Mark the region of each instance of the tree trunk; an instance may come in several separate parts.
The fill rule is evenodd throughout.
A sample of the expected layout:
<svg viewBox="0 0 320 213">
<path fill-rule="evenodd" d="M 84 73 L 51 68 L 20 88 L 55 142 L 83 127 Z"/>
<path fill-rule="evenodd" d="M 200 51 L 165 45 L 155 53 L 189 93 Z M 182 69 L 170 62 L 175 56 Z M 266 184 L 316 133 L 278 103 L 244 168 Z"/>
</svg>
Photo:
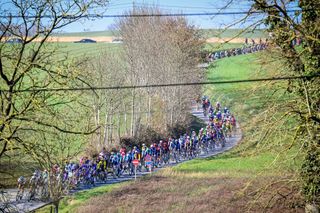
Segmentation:
<svg viewBox="0 0 320 213">
<path fill-rule="evenodd" d="M 108 113 L 107 111 L 105 119 L 105 123 L 104 128 L 105 126 L 104 133 L 104 146 L 106 146 L 108 141 Z"/>
<path fill-rule="evenodd" d="M 172 128 L 173 124 L 173 114 L 174 110 L 172 109 L 174 108 L 172 105 L 170 112 L 170 125 Z"/>
<path fill-rule="evenodd" d="M 113 114 L 111 114 L 110 117 L 110 143 L 112 143 L 113 137 Z"/>
<path fill-rule="evenodd" d="M 148 96 L 148 110 L 147 119 L 148 117 L 147 122 L 147 126 L 149 127 L 150 126 L 151 116 L 151 97 L 149 93 Z"/>
<path fill-rule="evenodd" d="M 135 116 L 135 92 L 133 88 L 132 93 L 132 106 L 131 121 L 131 130 L 130 130 L 132 138 L 134 135 L 134 126 L 135 120 L 134 122 Z"/>
<path fill-rule="evenodd" d="M 124 105 L 124 119 L 125 129 L 126 135 L 128 135 L 128 131 L 127 120 L 127 110 L 125 102 Z"/>
<path fill-rule="evenodd" d="M 120 142 L 121 134 L 121 115 L 119 111 L 118 118 L 118 138 Z"/>
<path fill-rule="evenodd" d="M 54 207 L 54 213 L 58 213 L 59 211 L 59 201 L 57 201 L 53 203 Z"/>
<path fill-rule="evenodd" d="M 99 147 L 101 144 L 102 131 L 101 128 L 99 128 L 98 135 L 98 141 Z M 97 125 L 95 126 L 99 127 L 100 123 L 100 110 L 98 106 L 97 113 Z"/>
</svg>

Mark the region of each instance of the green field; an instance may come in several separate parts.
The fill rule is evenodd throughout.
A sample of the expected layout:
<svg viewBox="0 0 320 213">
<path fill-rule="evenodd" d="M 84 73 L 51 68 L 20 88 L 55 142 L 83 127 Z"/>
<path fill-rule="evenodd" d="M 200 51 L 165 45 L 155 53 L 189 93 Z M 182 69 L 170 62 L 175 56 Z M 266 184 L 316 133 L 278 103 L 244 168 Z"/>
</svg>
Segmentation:
<svg viewBox="0 0 320 213">
<path fill-rule="evenodd" d="M 88 57 L 95 56 L 98 54 L 105 52 L 114 52 L 120 49 L 121 48 L 121 44 L 103 43 L 71 43 L 67 42 L 65 43 L 51 43 L 50 45 L 57 48 L 57 57 L 61 57 L 67 55 L 73 58 L 74 57 L 78 58 L 81 57 Z"/>
<path fill-rule="evenodd" d="M 62 33 L 57 33 L 53 34 L 53 36 L 60 37 L 90 37 L 107 36 L 116 36 L 117 34 L 117 32 L 113 31 L 93 31 L 91 32 L 78 32 Z"/>
<path fill-rule="evenodd" d="M 209 51 L 214 51 L 230 49 L 243 47 L 244 44 L 238 43 L 206 43 L 204 47 L 204 50 Z"/>
<path fill-rule="evenodd" d="M 107 51 L 117 51 L 121 49 L 123 44 L 111 43 L 77 43 L 65 42 L 67 43 L 53 43 L 51 44 L 59 49 L 58 54 L 59 55 L 63 55 L 68 54 L 72 57 L 74 57 L 96 55 L 102 52 Z M 204 45 L 204 50 L 211 51 L 223 50 L 242 47 L 243 45 L 244 44 L 236 43 L 208 43 Z"/>
<path fill-rule="evenodd" d="M 243 31 L 242 29 L 228 29 L 224 31 L 223 30 L 213 29 L 201 29 L 201 33 L 205 38 L 214 37 L 229 38 L 233 37 L 248 38 L 266 38 L 267 34 L 262 30 L 255 30 L 253 33 L 248 30 L 244 32 Z M 57 33 L 53 34 L 53 36 L 60 37 L 86 37 L 91 38 L 89 37 L 110 36 L 118 36 L 116 31 L 93 31 L 91 32 L 82 32 L 62 33 Z"/>
<path fill-rule="evenodd" d="M 203 34 L 205 38 L 216 37 L 227 38 L 231 38 L 235 37 L 240 38 L 265 38 L 267 37 L 267 33 L 265 31 L 261 30 L 254 30 L 253 32 L 249 30 L 244 31 L 243 29 L 229 29 L 225 30 L 211 29 L 205 29 L 203 30 L 202 31 L 202 35 Z"/>
</svg>

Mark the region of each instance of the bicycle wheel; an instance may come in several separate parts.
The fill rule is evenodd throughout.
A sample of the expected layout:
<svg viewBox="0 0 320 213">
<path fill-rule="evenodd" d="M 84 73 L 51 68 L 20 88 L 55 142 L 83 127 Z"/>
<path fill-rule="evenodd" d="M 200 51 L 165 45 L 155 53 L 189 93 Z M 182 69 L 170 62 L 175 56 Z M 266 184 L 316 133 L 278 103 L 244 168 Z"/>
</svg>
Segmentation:
<svg viewBox="0 0 320 213">
<path fill-rule="evenodd" d="M 18 190 L 16 197 L 16 201 L 20 201 L 22 198 L 20 195 L 20 190 Z"/>
<path fill-rule="evenodd" d="M 30 202 L 33 198 L 34 196 L 32 192 L 28 192 L 27 197 L 27 201 Z"/>
</svg>

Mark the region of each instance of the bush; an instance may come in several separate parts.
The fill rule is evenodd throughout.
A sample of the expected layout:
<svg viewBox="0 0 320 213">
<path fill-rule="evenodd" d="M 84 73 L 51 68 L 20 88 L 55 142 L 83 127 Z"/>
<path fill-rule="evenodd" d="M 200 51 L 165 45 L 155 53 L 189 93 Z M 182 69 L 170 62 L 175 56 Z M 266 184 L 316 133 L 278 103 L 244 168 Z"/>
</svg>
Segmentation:
<svg viewBox="0 0 320 213">
<path fill-rule="evenodd" d="M 149 127 L 142 126 L 139 131 L 139 133 L 137 136 L 133 137 L 122 137 L 120 138 L 120 142 L 121 146 L 124 146 L 128 148 L 133 148 L 133 146 L 137 146 L 141 148 L 142 144 L 151 145 L 152 143 L 159 142 L 162 138 L 163 140 L 164 136 L 158 133 L 153 129 Z"/>
</svg>

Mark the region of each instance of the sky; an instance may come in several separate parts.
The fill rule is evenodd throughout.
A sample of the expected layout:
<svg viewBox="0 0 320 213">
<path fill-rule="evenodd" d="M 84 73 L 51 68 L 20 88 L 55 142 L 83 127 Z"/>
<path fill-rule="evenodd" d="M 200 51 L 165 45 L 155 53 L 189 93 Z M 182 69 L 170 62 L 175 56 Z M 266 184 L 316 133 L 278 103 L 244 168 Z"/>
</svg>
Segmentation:
<svg viewBox="0 0 320 213">
<path fill-rule="evenodd" d="M 226 5 L 226 0 L 154 0 L 110 0 L 109 5 L 104 13 L 104 14 L 109 15 L 119 15 L 131 9 L 132 9 L 133 5 L 139 6 L 146 5 L 151 6 L 155 5 L 162 9 L 163 13 L 198 13 L 219 12 L 219 9 Z M 187 17 L 190 23 L 195 25 L 200 28 L 206 29 L 213 28 L 222 28 L 240 19 L 244 15 L 220 15 L 215 17 L 209 16 L 195 16 Z M 63 28 L 62 31 L 67 32 L 98 31 L 111 30 L 115 22 L 115 18 L 100 18 L 92 21 L 84 20 L 74 23 Z M 236 4 L 232 5 L 225 11 L 230 12 L 247 11 L 249 7 L 247 1 L 241 0 L 235 0 Z M 253 22 L 248 21 L 246 24 L 247 25 L 239 24 L 232 28 L 241 28 L 248 25 Z"/>
</svg>

